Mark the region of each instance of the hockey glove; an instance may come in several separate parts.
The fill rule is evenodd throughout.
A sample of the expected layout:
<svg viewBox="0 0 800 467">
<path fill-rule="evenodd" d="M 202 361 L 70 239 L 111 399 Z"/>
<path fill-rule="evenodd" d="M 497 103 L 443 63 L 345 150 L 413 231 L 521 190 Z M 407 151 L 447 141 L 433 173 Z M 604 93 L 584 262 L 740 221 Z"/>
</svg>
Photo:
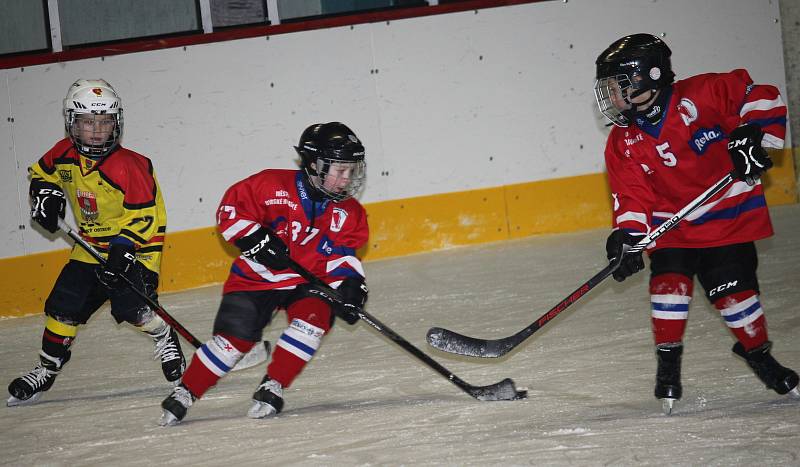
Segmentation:
<svg viewBox="0 0 800 467">
<path fill-rule="evenodd" d="M 621 282 L 630 276 L 644 268 L 644 263 L 641 251 L 636 253 L 626 254 L 627 249 L 642 240 L 645 234 L 638 232 L 628 232 L 621 230 L 615 230 L 609 235 L 606 245 L 607 257 L 611 262 L 623 255 L 622 261 L 617 269 L 612 274 L 616 281 Z"/>
<path fill-rule="evenodd" d="M 369 291 L 362 277 L 348 277 L 341 283 L 337 289 L 344 302 L 334 307 L 336 315 L 351 325 L 355 324 L 360 318 L 358 313 L 364 306 L 368 298 Z"/>
<path fill-rule="evenodd" d="M 243 256 L 253 261 L 257 262 L 274 270 L 282 270 L 288 268 L 288 248 L 280 238 L 270 229 L 262 226 L 253 233 L 235 241 L 235 245 L 241 250 Z"/>
<path fill-rule="evenodd" d="M 736 128 L 730 134 L 727 148 L 733 163 L 737 178 L 745 182 L 750 186 L 754 185 L 759 178 L 761 174 L 773 166 L 773 164 L 767 152 L 761 145 L 762 139 L 764 134 L 759 125 L 750 123 Z"/>
<path fill-rule="evenodd" d="M 98 280 L 104 285 L 110 289 L 122 287 L 126 284 L 120 276 L 124 274 L 126 275 L 134 268 L 136 261 L 134 244 L 126 243 L 113 243 L 112 239 L 108 256 L 105 264 L 97 273 Z"/>
<path fill-rule="evenodd" d="M 47 231 L 54 233 L 58 230 L 58 217 L 63 219 L 65 215 L 66 202 L 63 191 L 58 185 L 38 179 L 33 179 L 30 184 L 30 195 L 32 203 L 31 210 L 31 217 Z"/>
</svg>

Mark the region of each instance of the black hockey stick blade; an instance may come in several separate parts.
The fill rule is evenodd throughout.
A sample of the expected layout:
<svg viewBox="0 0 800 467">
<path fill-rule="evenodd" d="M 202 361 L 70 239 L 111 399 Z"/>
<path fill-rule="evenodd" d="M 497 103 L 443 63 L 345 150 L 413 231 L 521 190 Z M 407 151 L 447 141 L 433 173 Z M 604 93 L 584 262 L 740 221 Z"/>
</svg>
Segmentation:
<svg viewBox="0 0 800 467">
<path fill-rule="evenodd" d="M 515 400 L 519 400 L 527 398 L 527 391 L 517 389 L 512 379 L 507 378 L 499 382 L 488 386 L 469 386 L 465 391 L 475 398 L 482 401 L 492 401 Z"/>
<path fill-rule="evenodd" d="M 445 352 L 471 357 L 490 358 L 497 358 L 501 357 L 510 351 L 515 347 L 515 340 L 512 336 L 496 340 L 490 340 L 471 337 L 440 327 L 434 327 L 429 329 L 427 336 L 427 341 L 432 347 Z"/>
</svg>

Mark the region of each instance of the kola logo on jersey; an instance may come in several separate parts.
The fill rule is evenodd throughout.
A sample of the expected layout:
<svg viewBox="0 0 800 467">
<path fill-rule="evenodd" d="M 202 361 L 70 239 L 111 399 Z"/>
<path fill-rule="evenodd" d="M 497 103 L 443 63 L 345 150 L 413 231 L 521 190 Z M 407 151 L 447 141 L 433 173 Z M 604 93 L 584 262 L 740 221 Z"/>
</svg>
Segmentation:
<svg viewBox="0 0 800 467">
<path fill-rule="evenodd" d="M 698 119 L 698 111 L 696 105 L 692 101 L 687 98 L 682 98 L 678 104 L 677 109 L 683 121 L 687 127 L 694 121 Z"/>
<path fill-rule="evenodd" d="M 95 193 L 77 190 L 76 194 L 78 203 L 82 217 L 87 221 L 92 221 L 96 220 L 99 214 L 97 206 L 96 197 Z"/>
<path fill-rule="evenodd" d="M 719 125 L 716 125 L 713 129 L 701 128 L 692 135 L 692 139 L 689 141 L 689 145 L 698 155 L 702 155 L 706 150 L 710 144 L 723 139 L 724 135 Z"/>
<path fill-rule="evenodd" d="M 345 222 L 348 215 L 347 211 L 338 207 L 334 207 L 332 212 L 330 230 L 334 232 L 340 232 Z"/>
<path fill-rule="evenodd" d="M 71 170 L 67 170 L 61 169 L 57 172 L 59 172 L 60 181 L 70 183 L 74 180 L 72 178 L 72 174 Z"/>
</svg>

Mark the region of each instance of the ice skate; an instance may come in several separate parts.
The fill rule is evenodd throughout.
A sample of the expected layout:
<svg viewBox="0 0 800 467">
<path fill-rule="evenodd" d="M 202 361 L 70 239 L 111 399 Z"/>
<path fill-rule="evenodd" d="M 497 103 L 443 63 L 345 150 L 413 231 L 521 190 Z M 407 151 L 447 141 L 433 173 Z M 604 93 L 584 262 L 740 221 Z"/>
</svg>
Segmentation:
<svg viewBox="0 0 800 467">
<path fill-rule="evenodd" d="M 165 379 L 169 382 L 177 383 L 186 368 L 186 362 L 180 346 L 178 336 L 175 330 L 171 326 L 166 326 L 161 330 L 150 334 L 155 343 L 154 354 L 154 359 L 161 361 L 162 369 Z"/>
<path fill-rule="evenodd" d="M 180 384 L 174 388 L 172 393 L 167 398 L 163 400 L 161 404 L 163 411 L 162 415 L 159 421 L 159 425 L 164 426 L 174 426 L 181 422 L 188 410 L 196 399 L 186 387 Z"/>
<path fill-rule="evenodd" d="M 767 388 L 772 390 L 781 395 L 789 394 L 794 397 L 800 397 L 800 391 L 798 391 L 798 374 L 792 370 L 781 365 L 777 362 L 771 354 L 772 341 L 767 341 L 758 347 L 749 351 L 745 351 L 743 345 L 738 342 L 733 346 L 732 351 L 736 354 L 745 359 L 747 363 Z"/>
<path fill-rule="evenodd" d="M 71 354 L 68 351 L 63 360 L 51 356 L 40 350 L 40 360 L 36 367 L 27 374 L 21 377 L 15 379 L 9 384 L 8 389 L 10 396 L 6 403 L 8 407 L 23 405 L 32 404 L 39 400 L 44 392 L 50 389 L 62 367 L 69 359 Z"/>
<path fill-rule="evenodd" d="M 658 364 L 654 394 L 656 398 L 662 400 L 662 409 L 665 415 L 671 415 L 675 401 L 680 399 L 682 395 L 682 388 L 680 380 L 681 364 L 681 359 L 683 348 L 682 344 L 678 343 L 672 343 L 668 344 L 661 344 L 656 347 L 656 352 Z"/>
<path fill-rule="evenodd" d="M 271 379 L 266 374 L 253 396 L 253 404 L 248 412 L 248 417 L 258 419 L 276 415 L 280 413 L 284 403 L 282 397 L 282 385 L 276 381 Z"/>
</svg>

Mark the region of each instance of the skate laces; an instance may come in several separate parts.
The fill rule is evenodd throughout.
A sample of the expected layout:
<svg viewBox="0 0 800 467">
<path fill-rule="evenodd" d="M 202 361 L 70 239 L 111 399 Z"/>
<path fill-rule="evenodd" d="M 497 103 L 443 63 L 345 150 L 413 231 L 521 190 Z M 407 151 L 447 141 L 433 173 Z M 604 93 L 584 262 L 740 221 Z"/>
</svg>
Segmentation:
<svg viewBox="0 0 800 467">
<path fill-rule="evenodd" d="M 44 385 L 51 376 L 57 374 L 57 372 L 44 367 L 40 362 L 32 371 L 25 375 L 20 378 L 33 388 L 36 389 Z"/>
<path fill-rule="evenodd" d="M 182 358 L 181 355 L 173 338 L 170 327 L 166 327 L 163 333 L 154 337 L 155 342 L 154 359 L 162 362 L 166 362 Z"/>
<path fill-rule="evenodd" d="M 182 405 L 183 407 L 188 408 L 192 406 L 194 399 L 193 395 L 186 388 L 181 385 L 174 387 L 173 392 L 170 397 Z"/>
<path fill-rule="evenodd" d="M 266 379 L 257 389 L 257 393 L 263 390 L 270 392 L 275 395 L 282 398 L 282 385 L 277 381 L 270 379 Z"/>
</svg>

